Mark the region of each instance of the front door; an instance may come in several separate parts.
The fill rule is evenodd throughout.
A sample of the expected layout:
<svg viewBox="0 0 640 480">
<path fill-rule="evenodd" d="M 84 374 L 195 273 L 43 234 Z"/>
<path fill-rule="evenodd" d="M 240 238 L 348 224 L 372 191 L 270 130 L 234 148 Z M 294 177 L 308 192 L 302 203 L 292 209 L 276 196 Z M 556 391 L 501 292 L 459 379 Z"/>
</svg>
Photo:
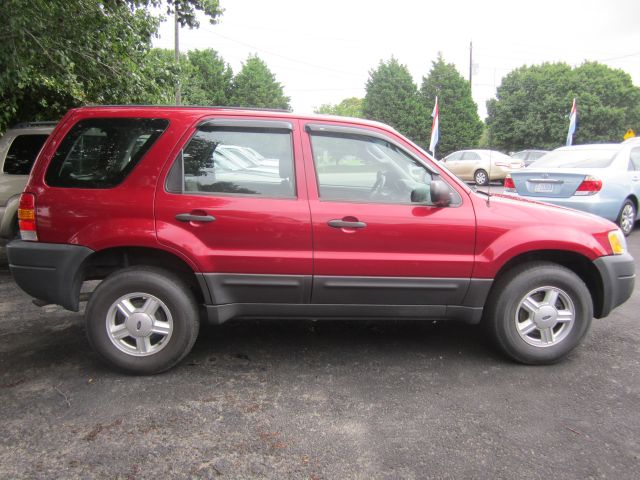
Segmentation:
<svg viewBox="0 0 640 480">
<path fill-rule="evenodd" d="M 473 265 L 475 232 L 475 218 L 472 206 L 465 192 L 450 185 L 452 204 L 447 207 L 440 207 L 418 199 L 416 193 L 428 191 L 430 183 L 437 175 L 416 159 L 417 154 L 397 138 L 386 138 L 379 132 L 344 127 L 336 124 L 307 124 L 303 142 L 305 157 L 314 243 L 314 280 L 312 303 L 386 304 L 391 305 L 436 305 L 457 304 L 462 301 L 469 284 Z"/>
</svg>

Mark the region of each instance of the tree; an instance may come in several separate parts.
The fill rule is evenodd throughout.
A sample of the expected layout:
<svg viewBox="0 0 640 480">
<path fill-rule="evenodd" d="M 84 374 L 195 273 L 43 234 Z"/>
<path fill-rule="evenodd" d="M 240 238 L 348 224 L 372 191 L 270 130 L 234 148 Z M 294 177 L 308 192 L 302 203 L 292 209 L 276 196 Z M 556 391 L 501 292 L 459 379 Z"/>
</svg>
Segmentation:
<svg viewBox="0 0 640 480">
<path fill-rule="evenodd" d="M 170 105 L 175 104 L 175 86 L 178 81 L 183 82 L 184 71 L 189 70 L 188 58 L 184 56 L 180 58 L 180 63 L 176 65 L 174 52 L 171 50 L 154 48 L 150 50 L 143 60 L 141 67 L 141 74 L 147 80 L 145 90 L 138 101 L 143 104 L 156 105 Z"/>
<path fill-rule="evenodd" d="M 496 98 L 487 102 L 488 115 L 489 141 L 493 146 L 509 151 L 531 148 L 552 149 L 565 144 L 569 122 L 569 115 L 573 97 L 577 100 L 579 124 L 574 140 L 576 144 L 598 142 L 619 142 L 627 129 L 640 127 L 640 88 L 633 85 L 631 78 L 627 73 L 593 62 L 587 62 L 574 69 L 563 63 L 547 63 L 535 66 L 523 66 L 509 73 L 498 88 Z"/>
<path fill-rule="evenodd" d="M 217 23 L 217 19 L 221 16 L 224 10 L 220 8 L 219 0 L 124 0 L 124 1 L 134 8 L 147 7 L 151 6 L 156 7 L 161 7 L 164 3 L 167 15 L 171 15 L 178 14 L 178 20 L 181 26 L 188 26 L 191 28 L 196 28 L 200 25 L 195 12 L 200 11 L 209 17 L 209 21 L 213 24 Z M 120 4 L 123 0 L 120 0 Z"/>
<path fill-rule="evenodd" d="M 256 54 L 248 57 L 247 61 L 243 64 L 241 70 L 235 77 L 233 81 L 230 104 L 235 106 L 246 107 L 290 109 L 289 101 L 289 97 L 284 96 L 283 88 L 281 84 L 277 82 L 274 75 L 263 61 Z"/>
<path fill-rule="evenodd" d="M 429 134 L 427 125 L 429 125 L 428 114 L 419 100 L 418 90 L 407 67 L 399 63 L 393 56 L 388 62 L 381 61 L 378 68 L 369 72 L 369 78 L 366 85 L 366 93 L 363 103 L 363 115 L 367 118 L 387 123 L 403 134 L 420 144 L 424 145 L 428 138 Z"/>
<path fill-rule="evenodd" d="M 229 105 L 233 81 L 233 72 L 230 66 L 212 49 L 194 50 L 188 52 L 182 83 L 182 100 L 184 104 L 199 105 Z"/>
<path fill-rule="evenodd" d="M 348 117 L 363 118 L 363 99 L 354 97 L 350 97 L 341 101 L 341 102 L 335 105 L 329 104 L 323 104 L 315 110 L 315 113 L 324 114 L 335 115 Z"/>
<path fill-rule="evenodd" d="M 177 11 L 180 24 L 197 27 L 196 10 L 205 11 L 214 22 L 221 13 L 217 0 L 101 0 L 3 0 L 0 9 L 0 97 L 3 107 L 0 111 L 0 131 L 4 130 L 8 124 L 24 120 L 50 119 L 59 117 L 69 108 L 88 103 L 137 103 L 149 97 L 149 92 L 158 90 L 154 80 L 147 76 L 149 65 L 144 63 L 151 46 L 151 37 L 156 32 L 161 19 L 152 15 L 148 7 L 166 5 L 168 12 Z"/>
<path fill-rule="evenodd" d="M 479 140 L 483 132 L 484 126 L 478 115 L 477 106 L 472 97 L 469 82 L 462 77 L 453 64 L 446 63 L 440 54 L 437 60 L 432 63 L 432 67 L 427 77 L 423 77 L 421 89 L 421 98 L 426 110 L 432 111 L 437 95 L 438 98 L 440 135 L 436 151 L 442 156 L 445 156 L 454 151 L 477 146 Z"/>
</svg>

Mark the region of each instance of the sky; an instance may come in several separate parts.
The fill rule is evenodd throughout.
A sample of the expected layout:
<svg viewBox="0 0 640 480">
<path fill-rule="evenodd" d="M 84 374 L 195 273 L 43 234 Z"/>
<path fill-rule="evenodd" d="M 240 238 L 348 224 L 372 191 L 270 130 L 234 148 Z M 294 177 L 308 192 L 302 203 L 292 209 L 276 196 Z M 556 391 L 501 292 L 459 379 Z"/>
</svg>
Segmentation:
<svg viewBox="0 0 640 480">
<path fill-rule="evenodd" d="M 220 0 L 224 13 L 215 26 L 202 17 L 198 30 L 182 28 L 180 32 L 180 51 L 213 48 L 238 72 L 249 55 L 256 54 L 265 62 L 284 88 L 295 113 L 310 113 L 322 104 L 339 102 L 348 97 L 364 97 L 369 72 L 393 56 L 408 68 L 419 87 L 440 52 L 447 63 L 453 63 L 464 78 L 468 79 L 470 46 L 472 41 L 474 66 L 472 93 L 481 117 L 486 117 L 486 101 L 494 96 L 503 76 L 519 66 L 561 61 L 577 67 L 586 60 L 600 62 L 629 73 L 635 85 L 640 86 L 640 0 L 540 0 L 536 1 L 462 0 L 436 2 L 415 0 L 325 0 L 321 1 L 287 0 Z M 154 47 L 174 49 L 174 27 L 172 18 L 161 25 Z"/>
</svg>

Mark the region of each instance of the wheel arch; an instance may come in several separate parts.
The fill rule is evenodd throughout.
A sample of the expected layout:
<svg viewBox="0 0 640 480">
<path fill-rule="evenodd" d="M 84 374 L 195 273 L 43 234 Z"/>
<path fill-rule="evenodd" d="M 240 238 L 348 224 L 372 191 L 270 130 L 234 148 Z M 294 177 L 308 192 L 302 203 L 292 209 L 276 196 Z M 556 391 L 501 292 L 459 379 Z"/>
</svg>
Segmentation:
<svg viewBox="0 0 640 480">
<path fill-rule="evenodd" d="M 82 281 L 101 280 L 116 271 L 133 266 L 153 266 L 167 270 L 180 277 L 189 287 L 195 296 L 197 301 L 201 303 L 210 303 L 210 295 L 205 282 L 189 264 L 177 255 L 162 249 L 146 247 L 129 246 L 125 247 L 115 247 L 97 251 L 91 254 L 84 262 L 82 268 Z"/>
<path fill-rule="evenodd" d="M 564 267 L 576 274 L 585 284 L 589 290 L 593 305 L 594 316 L 599 319 L 602 315 L 604 299 L 603 294 L 603 281 L 597 268 L 588 258 L 576 252 L 561 250 L 539 250 L 537 251 L 526 252 L 512 258 L 505 263 L 497 273 L 494 280 L 498 280 L 502 276 L 507 272 L 515 267 L 523 264 L 532 262 L 545 261 L 559 265 Z M 490 299 L 498 282 L 494 281 L 488 297 Z"/>
</svg>

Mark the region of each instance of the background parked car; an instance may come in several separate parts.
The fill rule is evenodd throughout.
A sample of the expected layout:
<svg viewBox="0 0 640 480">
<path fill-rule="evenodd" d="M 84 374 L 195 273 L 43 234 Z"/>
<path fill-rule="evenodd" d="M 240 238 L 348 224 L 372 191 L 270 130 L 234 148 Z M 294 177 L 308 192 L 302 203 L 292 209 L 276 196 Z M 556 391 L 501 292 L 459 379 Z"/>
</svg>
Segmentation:
<svg viewBox="0 0 640 480">
<path fill-rule="evenodd" d="M 616 222 L 626 236 L 630 234 L 638 217 L 638 204 L 640 197 L 640 142 L 626 142 L 621 144 L 604 144 L 563 147 L 553 151 L 524 170 L 512 173 L 505 181 L 505 193 L 512 194 L 589 212 Z"/>
<path fill-rule="evenodd" d="M 499 180 L 502 181 L 511 170 L 522 168 L 524 164 L 521 160 L 514 159 L 498 151 L 488 150 L 464 150 L 455 152 L 445 157 L 442 161 L 450 171 L 465 181 L 473 181 L 478 185 L 486 185 L 491 181 Z"/>
<path fill-rule="evenodd" d="M 53 129 L 57 122 L 29 122 L 19 124 L 11 129 L 7 130 L 0 140 L 0 236 L 6 238 L 14 238 L 17 234 L 17 213 L 19 197 L 23 190 L 34 162 L 45 141 Z"/>
<path fill-rule="evenodd" d="M 511 157 L 515 159 L 521 160 L 524 162 L 524 166 L 526 167 L 546 154 L 550 152 L 546 150 L 542 150 L 530 149 L 528 150 L 524 150 L 511 154 Z"/>
</svg>

